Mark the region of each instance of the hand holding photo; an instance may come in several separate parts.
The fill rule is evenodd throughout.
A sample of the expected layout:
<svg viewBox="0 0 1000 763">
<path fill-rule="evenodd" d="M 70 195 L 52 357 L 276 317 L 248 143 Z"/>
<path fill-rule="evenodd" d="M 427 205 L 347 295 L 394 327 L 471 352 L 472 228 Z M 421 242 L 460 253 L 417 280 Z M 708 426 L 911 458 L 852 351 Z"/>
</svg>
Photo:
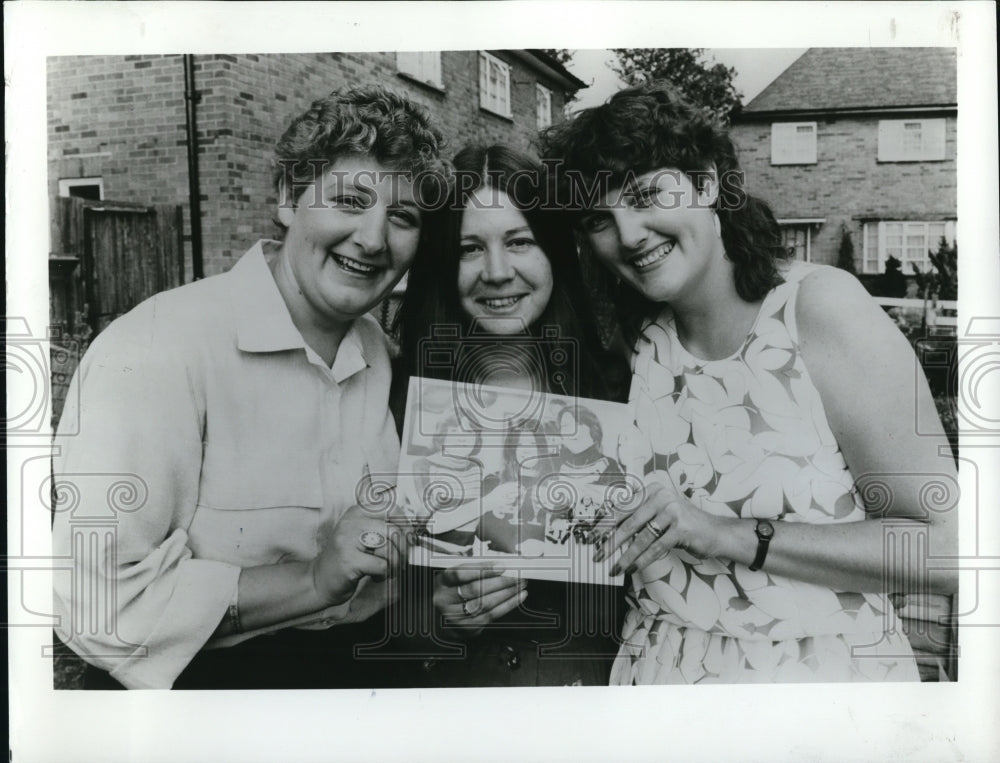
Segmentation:
<svg viewBox="0 0 1000 763">
<path fill-rule="evenodd" d="M 630 510 L 642 486 L 635 469 L 625 470 L 618 451 L 641 452 L 625 404 L 547 394 L 529 390 L 486 387 L 415 377 L 410 384 L 400 464 L 400 497 L 420 529 L 410 555 L 412 563 L 446 568 L 473 559 L 486 559 L 503 569 L 516 570 L 526 578 L 622 585 L 623 576 L 610 574 L 615 556 L 594 562 L 594 550 Z"/>
</svg>

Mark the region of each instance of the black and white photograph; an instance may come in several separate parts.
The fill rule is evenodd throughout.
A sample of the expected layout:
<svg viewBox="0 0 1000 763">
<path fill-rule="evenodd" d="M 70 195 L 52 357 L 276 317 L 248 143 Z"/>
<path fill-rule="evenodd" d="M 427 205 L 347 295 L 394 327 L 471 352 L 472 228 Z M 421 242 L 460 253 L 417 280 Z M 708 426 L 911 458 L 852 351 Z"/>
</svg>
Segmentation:
<svg viewBox="0 0 1000 763">
<path fill-rule="evenodd" d="M 625 404 L 581 398 L 565 398 L 528 389 L 475 386 L 418 377 L 411 380 L 403 432 L 397 487 L 401 509 L 421 529 L 410 552 L 411 561 L 421 565 L 449 567 L 471 560 L 491 562 L 523 577 L 621 586 L 623 575 L 610 575 L 614 555 L 595 563 L 594 557 L 622 516 L 641 502 L 643 454 L 640 433 L 632 426 Z M 486 346 L 490 359 L 503 352 L 502 347 Z M 632 459 L 632 479 L 623 462 Z"/>
<path fill-rule="evenodd" d="M 72 3 L 50 3 L 53 37 L 35 50 L 22 41 L 5 69 L 18 132 L 8 174 L 7 417 L 10 617 L 12 689 L 34 698 L 11 717 L 25 729 L 56 707 L 100 730 L 99 709 L 185 698 L 199 729 L 225 699 L 278 734 L 330 713 L 346 759 L 530 759 L 546 706 L 576 729 L 609 732 L 544 754 L 559 759 L 663 759 L 656 719 L 669 716 L 684 758 L 855 759 L 988 759 L 1000 740 L 962 715 L 957 690 L 995 707 L 997 690 L 983 683 L 1000 617 L 988 604 L 997 591 L 990 455 L 996 444 L 998 310 L 996 44 L 968 26 L 996 22 L 983 3 L 828 7 L 757 3 L 542 3 L 234 4 L 248 13 L 229 30 L 216 4 L 136 4 L 136 17 L 99 2 L 88 21 Z M 835 702 L 829 727 L 801 715 L 790 747 L 741 747 L 717 734 L 719 710 L 772 705 L 793 714 Z M 73 40 L 69 19 L 152 35 L 134 44 Z M 144 734 L 138 745 L 86 749 L 78 759 L 168 759 Z M 17 732 L 10 749 L 24 759 L 51 759 L 65 742 Z M 205 729 L 213 759 L 265 759 L 274 745 L 221 747 Z M 4 14 L 40 34 L 41 6 Z M 310 724 L 303 760 L 330 755 Z M 176 35 L 202 13 L 205 31 L 192 46 Z M 639 749 L 611 729 L 634 718 Z M 746 31 L 789 17 L 759 42 Z M 445 725 L 475 745 L 444 745 Z M 573 31 L 525 34 L 563 19 Z M 878 710 L 848 714 L 857 696 Z M 803 35 L 813 14 L 831 25 Z"/>
</svg>

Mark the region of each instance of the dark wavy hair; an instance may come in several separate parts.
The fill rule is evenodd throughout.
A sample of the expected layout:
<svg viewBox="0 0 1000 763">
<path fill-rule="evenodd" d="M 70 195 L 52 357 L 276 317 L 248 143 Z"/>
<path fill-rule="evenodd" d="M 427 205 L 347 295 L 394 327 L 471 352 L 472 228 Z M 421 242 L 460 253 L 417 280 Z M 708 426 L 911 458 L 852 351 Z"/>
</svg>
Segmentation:
<svg viewBox="0 0 1000 763">
<path fill-rule="evenodd" d="M 736 291 L 745 302 L 757 301 L 782 281 L 776 264 L 787 255 L 776 220 L 767 203 L 746 193 L 734 143 L 725 127 L 707 113 L 692 106 L 668 83 L 655 80 L 618 91 L 603 105 L 583 110 L 571 119 L 547 129 L 541 136 L 543 156 L 558 163 L 549 192 L 578 223 L 586 209 L 574 202 L 584 197 L 580 191 L 593 189 L 599 183 L 610 189 L 620 188 L 633 176 L 662 169 L 682 170 L 698 188 L 714 165 L 721 188 L 716 203 L 726 256 L 733 264 Z M 614 285 L 612 296 L 625 337 L 634 344 L 643 322 L 657 314 L 659 306 L 623 284 Z"/>
<path fill-rule="evenodd" d="M 593 442 L 598 448 L 602 448 L 603 436 L 603 429 L 599 418 L 594 412 L 582 405 L 574 406 L 570 405 L 559 412 L 557 419 L 557 425 L 561 425 L 562 417 L 568 415 L 572 417 L 577 426 L 586 426 Z"/>
<path fill-rule="evenodd" d="M 628 375 L 624 360 L 612 357 L 603 348 L 582 279 L 573 230 L 565 215 L 544 209 L 541 203 L 547 184 L 542 165 L 529 155 L 506 145 L 471 145 L 460 151 L 453 160 L 454 178 L 449 203 L 442 209 L 426 215 L 424 231 L 409 276 L 406 292 L 392 327 L 400 346 L 403 371 L 393 383 L 404 387 L 409 376 L 420 375 L 471 383 L 482 381 L 475 375 L 482 372 L 482 364 L 467 364 L 455 369 L 424 365 L 421 354 L 436 327 L 459 327 L 461 331 L 454 341 L 470 336 L 472 321 L 461 307 L 458 289 L 462 212 L 476 190 L 486 187 L 505 192 L 523 214 L 539 246 L 550 263 L 553 280 L 552 295 L 540 318 L 522 334 L 507 336 L 492 335 L 489 341 L 504 342 L 514 349 L 532 346 L 533 338 L 541 341 L 543 364 L 548 350 L 544 329 L 558 327 L 560 341 L 570 340 L 577 355 L 577 370 L 564 375 L 546 374 L 547 380 L 559 386 L 547 392 L 581 396 L 621 399 Z"/>
<path fill-rule="evenodd" d="M 553 460 L 554 448 L 542 424 L 536 419 L 527 419 L 514 423 L 508 430 L 504 439 L 503 464 L 501 472 L 501 481 L 515 481 L 519 478 L 521 466 L 517 461 L 516 450 L 523 436 L 527 436 L 533 439 L 535 445 L 539 452 L 538 459 L 540 465 L 551 464 Z"/>
<path fill-rule="evenodd" d="M 415 181 L 417 194 L 423 206 L 433 206 L 447 193 L 450 165 L 439 157 L 444 143 L 442 134 L 433 123 L 425 109 L 402 96 L 377 86 L 371 86 L 334 92 L 312 103 L 311 107 L 292 121 L 276 145 L 273 163 L 273 182 L 282 203 L 295 200 L 282 193 L 283 188 L 304 188 L 314 182 L 326 164 L 348 155 L 369 155 L 385 166 L 409 174 Z"/>
</svg>

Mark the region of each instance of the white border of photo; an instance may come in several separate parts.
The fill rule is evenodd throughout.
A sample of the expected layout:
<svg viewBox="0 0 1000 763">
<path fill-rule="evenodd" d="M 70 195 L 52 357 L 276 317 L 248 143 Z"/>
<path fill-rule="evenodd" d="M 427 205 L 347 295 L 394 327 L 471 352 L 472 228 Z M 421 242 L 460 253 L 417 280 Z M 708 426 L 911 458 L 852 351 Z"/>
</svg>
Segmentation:
<svg viewBox="0 0 1000 763">
<path fill-rule="evenodd" d="M 991 760 L 1000 748 L 1000 729 L 995 722 L 1000 692 L 1000 622 L 996 539 L 1000 537 L 995 450 L 962 439 L 962 463 L 978 465 L 982 483 L 974 483 L 974 467 L 962 470 L 962 560 L 959 680 L 956 684 L 724 686 L 503 690 L 271 692 L 56 692 L 52 688 L 52 659 L 42 656 L 52 631 L 47 625 L 9 628 L 10 749 L 17 761 L 330 760 L 664 760 Z M 7 148 L 7 312 L 37 327 L 48 325 L 45 56 L 76 54 L 271 52 L 339 50 L 656 47 L 959 46 L 959 223 L 962 249 L 959 323 L 1000 313 L 998 293 L 996 18 L 992 3 L 713 3 L 605 2 L 409 3 L 112 3 L 18 2 L 4 5 Z M 44 550 L 49 530 L 44 514 L 20 515 L 19 475 L 24 461 L 46 453 L 44 440 L 39 447 L 8 448 L 8 540 Z M 50 602 L 51 576 L 38 569 L 9 575 L 11 612 L 24 600 Z"/>
</svg>

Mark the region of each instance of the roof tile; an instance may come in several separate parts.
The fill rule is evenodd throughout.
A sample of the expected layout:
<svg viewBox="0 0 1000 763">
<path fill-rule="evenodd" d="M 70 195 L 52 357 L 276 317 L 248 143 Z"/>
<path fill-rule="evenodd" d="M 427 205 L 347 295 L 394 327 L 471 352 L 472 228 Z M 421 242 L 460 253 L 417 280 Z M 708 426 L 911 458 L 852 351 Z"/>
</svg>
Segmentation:
<svg viewBox="0 0 1000 763">
<path fill-rule="evenodd" d="M 810 48 L 742 109 L 744 113 L 780 111 L 830 110 L 864 108 L 957 105 L 956 54 L 954 48 Z"/>
</svg>

